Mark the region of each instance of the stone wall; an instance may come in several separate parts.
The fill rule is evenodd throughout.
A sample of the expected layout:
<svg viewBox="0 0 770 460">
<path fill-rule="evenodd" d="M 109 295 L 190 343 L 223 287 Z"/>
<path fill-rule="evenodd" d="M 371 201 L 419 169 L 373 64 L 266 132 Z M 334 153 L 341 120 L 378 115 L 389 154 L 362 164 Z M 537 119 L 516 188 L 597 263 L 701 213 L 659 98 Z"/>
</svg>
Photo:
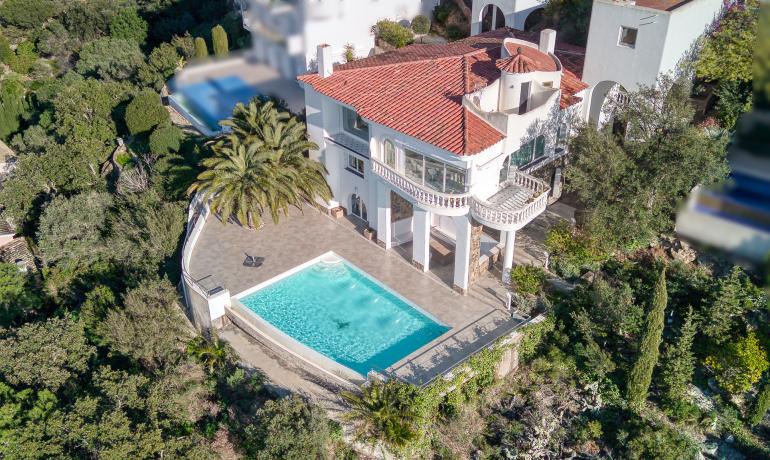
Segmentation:
<svg viewBox="0 0 770 460">
<path fill-rule="evenodd" d="M 471 237 L 470 248 L 469 275 L 468 288 L 470 288 L 479 278 L 482 272 L 486 270 L 487 266 L 481 266 L 480 263 L 481 238 L 483 231 L 483 226 L 471 218 Z"/>
<path fill-rule="evenodd" d="M 413 215 L 413 208 L 412 204 L 396 192 L 391 191 L 391 222 L 398 222 L 405 219 L 411 218 Z"/>
</svg>

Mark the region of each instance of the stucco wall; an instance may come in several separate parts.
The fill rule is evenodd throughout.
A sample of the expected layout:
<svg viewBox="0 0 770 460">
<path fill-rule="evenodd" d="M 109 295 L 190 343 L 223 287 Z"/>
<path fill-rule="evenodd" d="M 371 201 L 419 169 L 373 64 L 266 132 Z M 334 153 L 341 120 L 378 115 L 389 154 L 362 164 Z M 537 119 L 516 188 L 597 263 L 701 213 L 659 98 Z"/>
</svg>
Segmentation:
<svg viewBox="0 0 770 460">
<path fill-rule="evenodd" d="M 627 90 L 632 91 L 637 89 L 640 83 L 650 85 L 654 83 L 659 72 L 661 59 L 668 30 L 670 15 L 666 12 L 611 2 L 605 0 L 595 0 L 593 4 L 583 77 L 583 81 L 593 86 L 600 82 L 608 80 L 619 83 Z M 633 49 L 618 44 L 621 25 L 638 29 L 636 45 Z"/>
<path fill-rule="evenodd" d="M 660 72 L 675 71 L 682 58 L 691 56 L 698 39 L 712 24 L 719 16 L 722 9 L 722 0 L 694 0 L 672 11 L 668 32 L 662 54 L 660 68 Z"/>
</svg>

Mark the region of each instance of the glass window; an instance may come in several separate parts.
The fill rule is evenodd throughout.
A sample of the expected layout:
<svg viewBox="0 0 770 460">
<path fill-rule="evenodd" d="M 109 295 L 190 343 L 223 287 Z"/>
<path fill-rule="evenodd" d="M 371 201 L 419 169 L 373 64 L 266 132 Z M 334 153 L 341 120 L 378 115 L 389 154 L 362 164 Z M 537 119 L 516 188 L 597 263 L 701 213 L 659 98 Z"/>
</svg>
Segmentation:
<svg viewBox="0 0 770 460">
<path fill-rule="evenodd" d="M 443 191 L 444 171 L 444 164 L 441 162 L 428 157 L 425 157 L 425 168 L 424 185 L 436 191 Z"/>
<path fill-rule="evenodd" d="M 520 149 L 512 154 L 511 159 L 511 166 L 521 166 L 529 163 L 532 161 L 534 149 L 534 139 L 522 145 Z"/>
<path fill-rule="evenodd" d="M 406 177 L 420 184 L 423 184 L 423 155 L 409 150 L 405 150 L 404 155 L 405 155 L 404 162 L 404 170 Z"/>
<path fill-rule="evenodd" d="M 638 30 L 633 28 L 622 26 L 620 32 L 619 45 L 634 48 L 636 43 Z"/>
<path fill-rule="evenodd" d="M 541 157 L 544 156 L 545 152 L 545 137 L 541 135 L 536 138 L 535 143 L 535 153 L 534 158 L 536 159 Z"/>
<path fill-rule="evenodd" d="M 352 154 L 348 154 L 348 168 L 362 175 L 364 174 L 364 160 Z"/>
<path fill-rule="evenodd" d="M 445 193 L 464 193 L 466 190 L 466 175 L 465 170 L 448 165 L 446 165 Z"/>
<path fill-rule="evenodd" d="M 391 141 L 387 140 L 384 143 L 384 149 L 383 160 L 386 165 L 392 168 L 396 169 L 396 153 L 394 144 Z"/>
<path fill-rule="evenodd" d="M 345 131 L 367 141 L 369 140 L 369 126 L 356 112 L 343 106 L 343 127 Z"/>
</svg>

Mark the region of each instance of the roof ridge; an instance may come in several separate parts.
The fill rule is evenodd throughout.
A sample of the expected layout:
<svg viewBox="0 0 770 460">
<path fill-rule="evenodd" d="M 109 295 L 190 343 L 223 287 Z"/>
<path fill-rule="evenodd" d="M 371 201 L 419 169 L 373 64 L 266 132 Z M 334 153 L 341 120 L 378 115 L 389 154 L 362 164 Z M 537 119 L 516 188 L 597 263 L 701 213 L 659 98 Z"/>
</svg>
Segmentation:
<svg viewBox="0 0 770 460">
<path fill-rule="evenodd" d="M 475 49 L 466 53 L 435 57 L 430 56 L 420 57 L 416 57 L 413 59 L 403 61 L 368 65 L 339 69 L 335 68 L 333 72 L 350 72 L 358 70 L 367 70 L 379 68 L 384 68 L 412 63 L 417 63 L 433 61 L 442 61 L 454 59 L 463 59 L 478 54 L 488 52 L 497 48 L 502 48 L 502 44 L 499 46 L 495 46 L 487 48 L 483 48 Z M 435 45 L 421 44 L 416 44 L 419 46 L 433 46 Z M 315 75 L 312 72 L 304 75 Z M 370 56 L 374 58 L 382 55 Z M 341 65 L 352 64 L 350 63 L 346 63 Z M 397 50 L 392 52 L 397 52 Z"/>
</svg>

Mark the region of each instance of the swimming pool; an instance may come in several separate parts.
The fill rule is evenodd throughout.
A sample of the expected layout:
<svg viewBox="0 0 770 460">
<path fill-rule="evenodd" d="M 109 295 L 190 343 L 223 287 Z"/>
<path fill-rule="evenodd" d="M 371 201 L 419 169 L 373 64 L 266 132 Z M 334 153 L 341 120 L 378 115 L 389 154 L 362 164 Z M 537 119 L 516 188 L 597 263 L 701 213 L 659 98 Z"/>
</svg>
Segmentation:
<svg viewBox="0 0 770 460">
<path fill-rule="evenodd" d="M 260 94 L 257 88 L 248 84 L 237 76 L 231 75 L 206 80 L 194 83 L 181 84 L 174 81 L 172 85 L 173 94 L 169 97 L 183 108 L 198 121 L 202 122 L 210 131 L 215 132 L 222 131 L 219 122 L 230 117 L 235 106 L 240 102 L 246 104 L 254 97 Z"/>
<path fill-rule="evenodd" d="M 418 308 L 343 259 L 327 256 L 283 277 L 256 288 L 239 299 L 246 308 L 291 338 L 342 365 L 364 376 L 371 370 L 382 371 L 449 330 Z"/>
</svg>

